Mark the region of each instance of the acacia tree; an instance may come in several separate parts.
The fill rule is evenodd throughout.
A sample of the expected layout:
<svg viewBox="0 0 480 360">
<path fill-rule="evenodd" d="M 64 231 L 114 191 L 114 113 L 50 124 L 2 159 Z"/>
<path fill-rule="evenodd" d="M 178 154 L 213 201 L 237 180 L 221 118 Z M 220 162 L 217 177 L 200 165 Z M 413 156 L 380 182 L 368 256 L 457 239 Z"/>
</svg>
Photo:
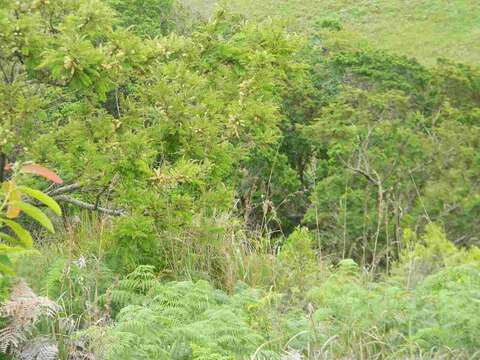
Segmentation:
<svg viewBox="0 0 480 360">
<path fill-rule="evenodd" d="M 3 163 L 35 158 L 44 163 L 48 162 L 59 169 L 68 186 L 53 191 L 58 201 L 71 203 L 78 206 L 119 215 L 118 211 L 105 209 L 100 206 L 98 197 L 105 192 L 104 188 L 111 182 L 112 177 L 104 176 L 111 160 L 105 153 L 113 149 L 116 126 L 113 119 L 120 110 L 119 88 L 132 72 L 141 71 L 141 66 L 156 51 L 150 49 L 137 38 L 122 29 L 113 30 L 114 12 L 101 1 L 60 2 L 29 1 L 7 2 L 2 5 L 0 15 L 0 69 L 4 79 L 0 84 L 2 120 L 0 127 L 1 140 L 0 159 Z M 77 145 L 85 152 L 95 153 L 94 163 L 86 161 L 80 157 L 74 159 L 66 148 L 60 149 L 56 146 L 50 146 L 49 141 L 57 141 L 57 134 L 61 135 L 61 128 L 65 129 L 64 141 L 75 135 L 80 135 Z M 86 202 L 67 195 L 72 192 L 88 187 L 93 188 L 92 202 Z M 102 135 L 111 138 L 110 146 L 98 141 Z M 113 108 L 109 105 L 112 101 L 117 105 Z"/>
</svg>

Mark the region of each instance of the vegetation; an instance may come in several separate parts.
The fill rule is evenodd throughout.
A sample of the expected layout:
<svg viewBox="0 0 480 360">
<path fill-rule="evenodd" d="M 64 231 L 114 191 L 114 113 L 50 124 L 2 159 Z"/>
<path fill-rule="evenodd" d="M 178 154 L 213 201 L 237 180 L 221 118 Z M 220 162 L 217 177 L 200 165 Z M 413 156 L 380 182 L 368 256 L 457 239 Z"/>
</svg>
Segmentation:
<svg viewBox="0 0 480 360">
<path fill-rule="evenodd" d="M 183 5 L 206 18 L 210 17 L 219 5 L 227 4 L 230 9 L 240 12 L 253 19 L 263 19 L 267 17 L 280 18 L 287 22 L 290 28 L 300 31 L 308 31 L 325 22 L 335 22 L 340 24 L 352 41 L 368 42 L 379 48 L 418 59 L 422 63 L 432 65 L 436 63 L 437 59 L 446 57 L 470 64 L 478 64 L 480 57 L 479 37 L 480 31 L 480 3 L 469 0 L 458 0 L 454 2 L 431 0 L 392 1 L 348 0 L 264 0 L 260 2 L 252 0 L 233 0 L 229 1 L 207 0 L 182 0 Z"/>
<path fill-rule="evenodd" d="M 305 31 L 292 32 L 281 20 L 252 20 L 220 8 L 208 21 L 196 18 L 191 8 L 168 0 L 118 0 L 0 1 L 0 180 L 0 210 L 2 314 L 0 352 L 8 359 L 318 359 L 479 358 L 480 252 L 479 248 L 480 214 L 480 68 L 446 59 L 428 67 L 410 58 L 383 51 L 343 29 L 360 30 L 342 18 L 320 18 Z M 24 250 L 34 244 L 36 252 Z"/>
</svg>

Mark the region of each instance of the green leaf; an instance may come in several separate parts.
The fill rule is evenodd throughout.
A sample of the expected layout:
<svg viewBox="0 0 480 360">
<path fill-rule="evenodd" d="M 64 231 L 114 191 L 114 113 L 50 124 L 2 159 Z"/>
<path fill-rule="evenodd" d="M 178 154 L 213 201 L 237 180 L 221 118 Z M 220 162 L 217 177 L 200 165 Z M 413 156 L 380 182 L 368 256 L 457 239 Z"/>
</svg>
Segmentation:
<svg viewBox="0 0 480 360">
<path fill-rule="evenodd" d="M 18 240 L 15 238 L 5 233 L 1 232 L 0 233 L 0 239 L 3 239 L 5 241 L 10 242 L 8 243 L 14 244 L 18 243 Z"/>
<path fill-rule="evenodd" d="M 33 240 L 31 234 L 25 229 L 20 225 L 14 221 L 6 219 L 0 219 L 0 222 L 2 222 L 10 228 L 17 236 L 21 242 L 26 248 L 30 248 L 33 244 Z"/>
<path fill-rule="evenodd" d="M 18 189 L 23 193 L 39 201 L 51 209 L 56 215 L 61 216 L 62 212 L 60 207 L 56 201 L 52 198 L 44 193 L 38 190 L 33 189 L 25 186 L 19 186 Z"/>
<path fill-rule="evenodd" d="M 15 275 L 14 271 L 13 271 L 11 262 L 7 255 L 0 255 L 0 273 L 4 274 Z"/>
<path fill-rule="evenodd" d="M 34 206 L 30 204 L 23 202 L 19 201 L 21 202 L 14 202 L 12 205 L 16 207 L 21 209 L 21 210 L 41 224 L 44 227 L 48 230 L 53 233 L 55 232 L 53 225 L 50 219 L 40 210 Z"/>
<path fill-rule="evenodd" d="M 15 246 L 14 247 L 4 244 L 0 244 L 0 254 L 23 254 L 25 251 L 25 249 L 21 247 Z"/>
</svg>

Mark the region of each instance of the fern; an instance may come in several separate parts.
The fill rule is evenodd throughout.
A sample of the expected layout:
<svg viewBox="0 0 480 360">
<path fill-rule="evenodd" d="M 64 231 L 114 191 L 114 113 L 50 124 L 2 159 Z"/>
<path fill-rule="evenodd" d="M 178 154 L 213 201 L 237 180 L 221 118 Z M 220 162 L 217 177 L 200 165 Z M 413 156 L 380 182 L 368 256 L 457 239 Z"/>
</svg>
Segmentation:
<svg viewBox="0 0 480 360">
<path fill-rule="evenodd" d="M 142 304 L 124 306 L 116 317 L 117 322 L 94 340 L 103 349 L 108 349 L 105 359 L 149 359 L 153 358 L 168 359 L 231 359 L 249 357 L 265 340 L 262 335 L 250 326 L 248 312 L 244 309 L 260 300 L 249 293 L 242 297 L 241 291 L 232 297 L 211 287 L 207 282 L 172 282 L 163 284 L 154 279 L 152 267 L 141 267 L 118 283 L 119 289 L 112 290 L 112 294 L 121 294 L 122 299 L 144 296 Z M 133 293 L 126 295 L 128 287 Z M 112 300 L 118 297 L 112 295 Z"/>
<path fill-rule="evenodd" d="M 27 346 L 23 349 L 19 355 L 19 360 L 57 360 L 59 352 L 57 347 L 55 343 L 53 343 L 48 339 L 38 338 L 33 341 L 30 341 Z"/>
<path fill-rule="evenodd" d="M 69 319 L 60 317 L 61 307 L 53 301 L 45 297 L 37 296 L 25 282 L 21 280 L 12 289 L 9 300 L 2 306 L 1 313 L 8 321 L 6 326 L 0 330 L 0 353 L 12 355 L 15 360 L 57 360 L 60 355 L 59 348 L 63 349 L 62 354 L 70 360 L 95 360 L 93 354 L 88 352 L 83 342 L 75 339 L 75 333 L 76 327 L 70 323 Z M 47 332 L 46 336 L 42 330 L 42 324 L 48 326 L 45 328 L 54 328 L 60 333 L 53 336 Z M 62 346 L 58 345 L 56 341 L 58 334 L 63 342 Z"/>
<path fill-rule="evenodd" d="M 12 353 L 16 352 L 25 341 L 26 339 L 24 333 L 14 325 L 10 325 L 0 330 L 0 351 L 5 354 Z"/>
<path fill-rule="evenodd" d="M 43 316 L 54 317 L 60 308 L 56 303 L 45 297 L 40 297 L 36 295 L 24 281 L 20 280 L 13 288 L 9 299 L 3 306 L 1 310 L 3 316 L 10 318 L 12 322 L 19 328 L 24 329 L 30 328 L 36 324 L 42 315 Z"/>
<path fill-rule="evenodd" d="M 29 336 L 41 318 L 45 317 L 50 318 L 54 318 L 60 309 L 56 303 L 44 297 L 40 297 L 35 294 L 25 282 L 21 280 L 13 288 L 9 300 L 2 306 L 1 311 L 2 315 L 7 318 L 9 322 L 7 326 L 0 331 L 0 350 L 2 353 L 15 354 L 19 359 L 30 360 L 52 360 L 57 358 L 58 350 L 56 346 L 47 340 L 38 338 L 33 340 L 28 341 Z"/>
<path fill-rule="evenodd" d="M 136 269 L 126 277 L 118 282 L 118 284 L 101 297 L 100 301 L 105 304 L 109 301 L 113 307 L 114 312 L 118 312 L 118 310 L 127 305 L 141 305 L 147 298 L 145 295 L 156 285 L 157 281 L 154 274 L 154 266 L 143 265 Z"/>
<path fill-rule="evenodd" d="M 121 288 L 130 290 L 134 292 L 144 294 L 148 292 L 156 283 L 156 279 L 154 273 L 154 267 L 147 265 L 143 265 L 138 267 L 135 271 L 128 275 L 125 279 L 120 282 L 120 286 Z"/>
</svg>

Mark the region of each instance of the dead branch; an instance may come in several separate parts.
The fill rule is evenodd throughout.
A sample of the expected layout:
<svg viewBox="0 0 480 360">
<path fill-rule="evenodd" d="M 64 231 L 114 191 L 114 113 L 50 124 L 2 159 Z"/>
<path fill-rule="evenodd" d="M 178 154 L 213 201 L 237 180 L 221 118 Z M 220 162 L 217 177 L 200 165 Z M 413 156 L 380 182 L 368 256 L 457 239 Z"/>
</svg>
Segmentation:
<svg viewBox="0 0 480 360">
<path fill-rule="evenodd" d="M 370 182 L 374 185 L 378 187 L 382 184 L 380 182 L 379 180 L 374 178 L 373 176 L 362 169 L 358 167 L 353 167 L 350 165 L 346 163 L 345 162 L 345 166 L 352 171 L 359 174 L 363 176 Z"/>
<path fill-rule="evenodd" d="M 77 190 L 81 188 L 81 184 L 79 183 L 75 183 L 68 185 L 57 188 L 46 193 L 50 196 L 57 196 L 63 194 L 72 192 Z"/>
<path fill-rule="evenodd" d="M 83 201 L 76 199 L 66 195 L 58 195 L 53 198 L 59 202 L 62 202 L 71 204 L 81 208 L 93 211 L 98 211 L 109 215 L 116 216 L 120 216 L 124 215 L 124 211 L 120 209 L 110 209 L 102 207 L 97 206 L 94 204 L 87 203 Z"/>
</svg>

